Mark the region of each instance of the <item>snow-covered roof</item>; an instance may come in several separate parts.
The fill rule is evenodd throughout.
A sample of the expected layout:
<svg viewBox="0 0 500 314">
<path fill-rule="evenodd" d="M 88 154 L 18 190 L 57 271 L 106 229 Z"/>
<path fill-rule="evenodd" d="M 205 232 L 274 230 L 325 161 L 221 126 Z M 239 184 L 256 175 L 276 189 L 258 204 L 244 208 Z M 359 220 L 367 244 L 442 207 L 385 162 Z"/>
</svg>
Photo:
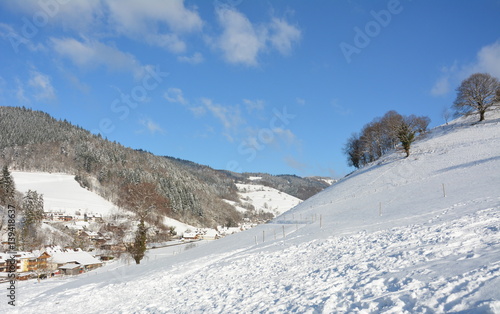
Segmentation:
<svg viewBox="0 0 500 314">
<path fill-rule="evenodd" d="M 73 269 L 78 268 L 82 265 L 73 263 L 67 263 L 69 264 L 65 264 L 59 267 L 59 269 Z"/>
<path fill-rule="evenodd" d="M 103 263 L 97 259 L 87 252 L 83 251 L 67 251 L 65 252 L 55 252 L 51 255 L 51 259 L 50 259 L 53 263 L 60 264 L 73 263 L 77 263 L 85 266 L 88 265 L 99 264 Z"/>
</svg>

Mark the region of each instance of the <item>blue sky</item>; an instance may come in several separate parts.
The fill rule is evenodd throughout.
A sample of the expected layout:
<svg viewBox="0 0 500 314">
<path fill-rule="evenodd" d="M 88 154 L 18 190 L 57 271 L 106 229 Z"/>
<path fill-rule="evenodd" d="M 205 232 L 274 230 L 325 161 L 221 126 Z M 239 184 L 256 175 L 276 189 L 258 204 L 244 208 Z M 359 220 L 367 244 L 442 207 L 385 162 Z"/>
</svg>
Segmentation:
<svg viewBox="0 0 500 314">
<path fill-rule="evenodd" d="M 130 147 L 144 149 L 158 155 L 166 155 L 189 160 L 216 168 L 244 172 L 265 172 L 277 174 L 317 175 L 339 177 L 351 171 L 341 150 L 346 139 L 368 122 L 390 110 L 405 114 L 428 115 L 433 126 L 444 123 L 443 110 L 450 107 L 456 95 L 455 89 L 463 79 L 475 72 L 487 72 L 500 78 L 500 1 L 422 1 L 397 0 L 381 1 L 216 0 L 212 1 L 151 0 L 147 1 L 121 0 L 43 0 L 39 1 L 0 1 L 0 106 L 23 106 L 44 111 L 59 119 L 64 119 Z"/>
</svg>

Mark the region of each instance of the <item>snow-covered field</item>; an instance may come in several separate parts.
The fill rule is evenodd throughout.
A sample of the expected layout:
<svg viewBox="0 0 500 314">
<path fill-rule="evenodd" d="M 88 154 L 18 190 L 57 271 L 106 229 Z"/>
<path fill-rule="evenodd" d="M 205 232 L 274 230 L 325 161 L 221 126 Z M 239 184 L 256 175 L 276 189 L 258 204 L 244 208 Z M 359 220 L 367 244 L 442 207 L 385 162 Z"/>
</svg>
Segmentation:
<svg viewBox="0 0 500 314">
<path fill-rule="evenodd" d="M 253 205 L 256 211 L 260 211 L 269 212 L 274 214 L 277 216 L 287 211 L 302 202 L 302 200 L 273 188 L 258 184 L 246 184 L 236 183 L 239 193 L 238 193 L 243 203 Z M 244 212 L 245 208 L 238 207 L 233 203 L 234 206 L 241 211 Z M 251 177 L 248 179 L 257 178 L 261 179 L 259 177 Z"/>
<path fill-rule="evenodd" d="M 43 195 L 44 201 L 44 209 L 48 212 L 61 212 L 70 215 L 75 215 L 76 212 L 91 214 L 95 213 L 106 216 L 115 209 L 115 205 L 96 194 L 81 187 L 75 179 L 73 175 L 53 173 L 33 172 L 25 172 L 13 171 L 12 174 L 16 187 L 20 192 L 25 193 L 29 190 L 34 190 Z"/>
<path fill-rule="evenodd" d="M 464 119 L 434 129 L 423 139 L 413 144 L 410 158 L 404 158 L 402 153 L 387 155 L 377 162 L 354 173 L 286 213 L 288 218 L 279 217 L 273 222 L 173 255 L 151 255 L 145 264 L 124 266 L 94 275 L 90 274 L 67 280 L 54 279 L 20 284 L 16 291 L 17 305 L 14 309 L 7 305 L 7 296 L 0 304 L 0 312 L 27 313 L 102 313 L 251 313 L 258 312 L 343 313 L 372 312 L 405 313 L 461 312 L 500 313 L 500 117 L 489 116 L 487 121 L 476 125 Z M 312 217 L 306 221 L 289 219 L 299 217 Z"/>
</svg>

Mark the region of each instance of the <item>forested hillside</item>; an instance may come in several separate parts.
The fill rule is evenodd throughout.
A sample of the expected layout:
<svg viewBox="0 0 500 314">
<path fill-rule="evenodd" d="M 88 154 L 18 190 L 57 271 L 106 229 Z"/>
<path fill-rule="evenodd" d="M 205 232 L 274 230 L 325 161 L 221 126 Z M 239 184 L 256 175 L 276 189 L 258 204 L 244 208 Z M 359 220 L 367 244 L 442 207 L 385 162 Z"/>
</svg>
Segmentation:
<svg viewBox="0 0 500 314">
<path fill-rule="evenodd" d="M 12 169 L 27 171 L 61 172 L 75 175 L 80 184 L 117 204 L 124 195 L 123 187 L 133 183 L 153 183 L 156 187 L 157 193 L 169 200 L 170 216 L 179 220 L 202 226 L 210 226 L 228 219 L 239 221 L 239 214 L 221 198 L 236 199 L 236 187 L 230 182 L 204 182 L 167 159 L 146 152 L 134 150 L 104 139 L 65 121 L 59 121 L 42 112 L 34 111 L 22 108 L 0 107 L 0 164 L 7 164 Z M 222 221 L 215 221 L 215 217 Z"/>
<path fill-rule="evenodd" d="M 81 185 L 95 192 L 110 201 L 133 211 L 129 203 L 123 201 L 130 192 L 130 188 L 140 183 L 151 184 L 156 188 L 155 193 L 167 203 L 167 210 L 163 207 L 159 213 L 153 213 L 152 217 L 167 213 L 171 217 L 193 225 L 212 227 L 218 224 L 241 221 L 242 217 L 236 210 L 222 199 L 239 201 L 235 182 L 245 182 L 254 174 L 241 174 L 217 170 L 191 162 L 170 157 L 157 156 L 145 151 L 128 148 L 116 142 L 112 142 L 68 122 L 57 120 L 45 113 L 17 107 L 0 107 L 0 165 L 8 165 L 11 169 L 27 171 L 59 172 L 73 174 Z M 293 176 L 273 176 L 266 174 L 257 174 L 262 178 L 259 183 L 273 187 L 302 199 L 306 199 L 328 186 L 325 182 Z"/>
</svg>

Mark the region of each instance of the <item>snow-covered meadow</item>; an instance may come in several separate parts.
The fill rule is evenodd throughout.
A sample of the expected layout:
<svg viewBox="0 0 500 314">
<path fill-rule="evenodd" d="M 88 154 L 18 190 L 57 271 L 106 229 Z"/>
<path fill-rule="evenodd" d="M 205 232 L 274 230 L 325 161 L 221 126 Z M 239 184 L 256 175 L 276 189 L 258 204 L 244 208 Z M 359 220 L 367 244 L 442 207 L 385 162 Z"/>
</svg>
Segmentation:
<svg viewBox="0 0 500 314">
<path fill-rule="evenodd" d="M 461 119 L 435 129 L 413 145 L 411 157 L 404 159 L 402 153 L 391 154 L 352 174 L 321 193 L 300 204 L 273 222 L 176 254 L 154 255 L 154 250 L 149 252 L 149 258 L 141 265 L 122 265 L 113 269 L 66 280 L 54 279 L 19 284 L 16 308 L 8 307 L 6 296 L 0 304 L 0 312 L 27 313 L 101 313 L 201 313 L 299 312 L 304 313 L 381 312 L 394 313 L 465 312 L 500 313 L 500 305 L 500 116 L 487 116 L 487 121 L 478 124 L 469 119 Z M 298 217 L 312 217 L 305 219 L 293 221 Z"/>
<path fill-rule="evenodd" d="M 270 212 L 277 216 L 287 211 L 302 202 L 302 200 L 273 188 L 258 184 L 251 184 L 235 183 L 238 189 L 241 202 L 254 206 L 255 210 L 259 211 Z M 244 212 L 245 208 L 237 207 Z M 251 179 L 256 177 L 250 177 Z"/>
<path fill-rule="evenodd" d="M 116 209 L 115 205 L 92 192 L 81 187 L 75 179 L 74 175 L 54 173 L 13 171 L 12 174 L 16 187 L 20 192 L 25 193 L 29 190 L 34 190 L 43 195 L 44 201 L 44 209 L 48 212 L 61 212 L 65 214 L 74 216 L 76 212 L 80 212 L 81 216 L 85 213 L 89 214 L 98 214 L 102 216 L 106 216 Z"/>
</svg>

